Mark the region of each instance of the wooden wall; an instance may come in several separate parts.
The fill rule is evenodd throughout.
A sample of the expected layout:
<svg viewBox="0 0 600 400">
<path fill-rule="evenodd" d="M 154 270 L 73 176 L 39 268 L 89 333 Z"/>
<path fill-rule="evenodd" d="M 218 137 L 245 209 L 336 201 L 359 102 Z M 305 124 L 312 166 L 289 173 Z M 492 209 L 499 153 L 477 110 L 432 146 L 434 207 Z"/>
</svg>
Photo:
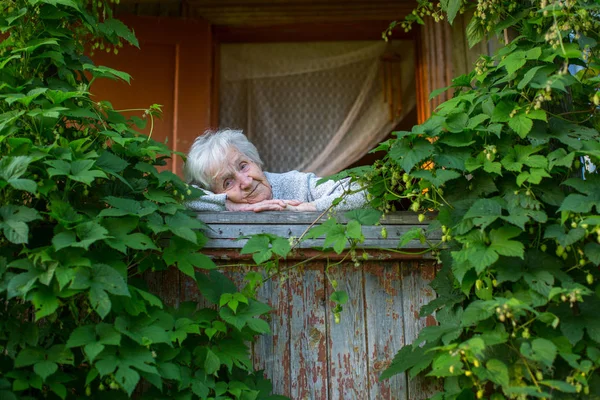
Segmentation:
<svg viewBox="0 0 600 400">
<path fill-rule="evenodd" d="M 269 319 L 272 335 L 261 335 L 251 350 L 255 369 L 264 370 L 265 376 L 272 380 L 276 394 L 288 395 L 291 399 L 330 400 L 417 400 L 429 398 L 437 389 L 436 382 L 419 378 L 410 381 L 404 373 L 381 382 L 377 379 L 402 346 L 413 342 L 422 328 L 437 323 L 433 317 L 419 318 L 419 309 L 436 296 L 428 284 L 434 278 L 437 268 L 434 260 L 425 258 L 418 254 L 399 254 L 374 248 L 396 248 L 400 234 L 416 226 L 426 227 L 426 223 L 419 222 L 416 214 L 409 212 L 390 213 L 376 226 L 363 226 L 364 244 L 371 249 L 358 249 L 360 265 L 356 267 L 349 257 L 342 261 L 344 254 L 316 250 L 301 246 L 280 263 L 282 274 L 269 280 L 260 288 L 258 299 L 270 305 L 273 310 Z M 323 223 L 327 217 L 320 218 L 319 213 L 290 213 L 272 212 L 258 213 L 223 212 L 219 213 L 200 213 L 198 217 L 210 227 L 204 231 L 210 238 L 203 253 L 209 255 L 238 286 L 242 288 L 244 273 L 255 268 L 249 255 L 240 255 L 239 250 L 246 242 L 235 238 L 259 232 L 298 237 L 313 223 Z M 147 278 L 151 291 L 170 301 L 170 305 L 176 305 L 183 301 L 197 301 L 200 307 L 211 307 L 200 294 L 193 280 L 173 269 L 151 275 Z M 348 292 L 349 300 L 341 314 L 341 321 L 336 324 L 332 310 L 334 304 L 328 300 L 333 291 L 331 280 L 337 280 L 338 289 Z M 405 248 L 417 252 L 428 246 L 418 241 L 410 241 Z M 324 239 L 313 239 L 309 244 L 313 247 L 322 247 Z M 384 240 L 380 235 L 382 226 L 387 227 L 388 235 Z M 309 260 L 300 267 L 290 268 L 299 262 Z M 439 241 L 439 236 L 430 235 L 431 242 Z M 367 253 L 368 260 L 361 259 L 363 251 Z M 341 223 L 348 221 L 339 217 Z"/>
<path fill-rule="evenodd" d="M 148 17 L 123 17 L 123 22 L 134 30 L 140 44 L 140 50 L 130 45 L 120 49 L 118 55 L 99 51 L 93 56 L 95 63 L 108 66 L 128 73 L 132 76 L 131 85 L 121 81 L 99 80 L 91 87 L 95 100 L 109 100 L 116 109 L 144 109 L 155 103 L 162 105 L 163 115 L 162 120 L 156 120 L 152 137 L 161 142 L 166 141 L 173 150 L 186 153 L 194 139 L 211 126 L 213 61 L 212 34 L 210 24 L 200 19 L 188 20 Z M 182 160 L 177 157 L 177 162 L 169 167 L 176 173 L 181 173 Z M 125 114 L 142 116 L 143 111 L 133 111 Z M 143 132 L 149 133 L 150 123 Z"/>
<path fill-rule="evenodd" d="M 269 322 L 273 334 L 260 336 L 252 349 L 252 358 L 255 369 L 262 369 L 274 386 L 274 393 L 288 396 L 292 399 L 329 400 L 417 400 L 429 398 L 438 388 L 435 381 L 418 378 L 410 381 L 404 373 L 380 382 L 379 376 L 403 345 L 413 342 L 422 328 L 436 323 L 432 317 L 419 318 L 419 308 L 434 298 L 434 293 L 428 284 L 434 276 L 437 267 L 432 260 L 407 260 L 367 261 L 356 267 L 348 261 L 327 271 L 327 260 L 314 261 L 301 268 L 290 270 L 285 276 L 267 281 L 259 292 L 258 299 L 270 305 L 273 309 Z M 174 270 L 154 274 L 149 284 L 151 290 L 164 298 L 171 298 L 173 305 L 182 301 L 197 301 L 201 307 L 209 305 L 198 292 L 195 282 Z M 342 311 L 340 323 L 335 324 L 332 310 L 333 304 L 328 300 L 333 290 L 327 279 L 337 279 L 339 290 L 346 290 L 350 299 Z M 240 285 L 244 273 L 238 268 L 228 268 L 225 273 Z M 217 261 L 217 264 L 232 264 L 232 259 Z M 289 260 L 280 267 L 292 266 L 295 260 Z"/>
</svg>

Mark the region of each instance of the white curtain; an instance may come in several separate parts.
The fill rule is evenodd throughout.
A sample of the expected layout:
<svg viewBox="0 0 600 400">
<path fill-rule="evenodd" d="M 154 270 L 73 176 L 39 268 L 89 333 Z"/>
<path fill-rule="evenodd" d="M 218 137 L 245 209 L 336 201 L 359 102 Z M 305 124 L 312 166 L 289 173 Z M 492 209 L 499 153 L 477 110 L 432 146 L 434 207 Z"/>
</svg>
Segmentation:
<svg viewBox="0 0 600 400">
<path fill-rule="evenodd" d="M 258 149 L 268 171 L 279 172 L 295 169 L 323 176 L 338 172 L 359 159 L 386 136 L 393 128 L 415 105 L 414 44 L 407 41 L 395 42 L 392 48 L 383 41 L 359 42 L 269 43 L 245 44 L 225 44 L 221 46 L 220 75 L 220 127 L 242 129 Z M 400 88 L 403 108 L 390 119 L 389 105 L 385 103 L 382 73 L 382 58 L 384 54 L 396 54 L 401 70 Z"/>
</svg>

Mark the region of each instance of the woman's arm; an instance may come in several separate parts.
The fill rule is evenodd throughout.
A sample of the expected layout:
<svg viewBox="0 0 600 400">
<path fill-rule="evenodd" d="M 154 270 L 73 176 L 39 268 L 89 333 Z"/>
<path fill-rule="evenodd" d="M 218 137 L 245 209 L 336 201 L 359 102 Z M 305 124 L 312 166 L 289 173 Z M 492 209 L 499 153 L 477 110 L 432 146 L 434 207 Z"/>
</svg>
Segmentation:
<svg viewBox="0 0 600 400">
<path fill-rule="evenodd" d="M 209 191 L 205 189 L 201 189 L 205 194 L 197 199 L 185 203 L 186 207 L 194 211 L 226 211 L 226 194 L 216 194 Z"/>
<path fill-rule="evenodd" d="M 331 207 L 335 200 L 343 195 L 344 197 L 341 202 L 332 208 L 337 211 L 345 211 L 355 209 L 364 208 L 367 203 L 366 190 L 357 183 L 351 183 L 349 178 L 338 181 L 326 181 L 319 185 L 316 184 L 321 178 L 317 177 L 313 174 L 310 175 L 308 183 L 311 195 L 315 199 L 311 202 L 317 211 L 323 211 Z M 345 193 L 351 193 L 346 195 L 344 196 Z"/>
</svg>

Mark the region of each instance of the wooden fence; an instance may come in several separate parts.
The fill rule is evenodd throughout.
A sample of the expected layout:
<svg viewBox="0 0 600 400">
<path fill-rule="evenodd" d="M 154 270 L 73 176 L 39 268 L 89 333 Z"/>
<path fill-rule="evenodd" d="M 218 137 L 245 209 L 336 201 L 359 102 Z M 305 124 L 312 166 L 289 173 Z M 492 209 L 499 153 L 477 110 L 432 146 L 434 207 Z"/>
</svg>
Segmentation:
<svg viewBox="0 0 600 400">
<path fill-rule="evenodd" d="M 328 400 L 402 399 L 412 400 L 429 398 L 436 390 L 435 382 L 421 379 L 408 380 L 404 373 L 380 382 L 378 377 L 403 345 L 414 341 L 420 329 L 436 323 L 433 317 L 419 318 L 419 308 L 435 297 L 428 284 L 435 275 L 436 266 L 433 260 L 416 255 L 399 254 L 373 249 L 365 250 L 370 258 L 356 267 L 352 261 L 344 261 L 333 267 L 329 266 L 340 261 L 344 255 L 301 248 L 279 266 L 282 270 L 299 262 L 315 257 L 310 261 L 266 282 L 259 292 L 259 299 L 274 308 L 269 322 L 273 334 L 261 336 L 253 346 L 252 355 L 255 368 L 264 370 L 265 376 L 272 380 L 275 393 L 286 395 L 293 399 Z M 206 213 L 199 216 L 210 228 L 206 233 L 211 238 L 205 252 L 213 257 L 217 265 L 252 264 L 251 259 L 238 253 L 244 242 L 232 240 L 242 235 L 262 232 L 279 234 L 283 236 L 299 236 L 316 219 L 314 214 L 264 213 Z M 150 285 L 165 298 L 173 299 L 172 303 L 193 300 L 206 305 L 192 280 L 172 270 L 155 275 Z M 419 223 L 414 214 L 400 213 L 388 217 L 383 223 L 388 231 L 387 241 L 380 237 L 381 227 L 362 227 L 368 246 L 394 247 L 403 232 Z M 338 290 L 344 290 L 350 295 L 339 322 L 335 323 L 329 296 L 333 290 L 329 280 L 338 281 Z M 227 267 L 226 272 L 238 285 L 248 267 Z M 408 247 L 416 250 L 425 246 L 418 242 L 410 242 Z M 315 246 L 322 244 L 317 241 L 308 245 Z"/>
</svg>

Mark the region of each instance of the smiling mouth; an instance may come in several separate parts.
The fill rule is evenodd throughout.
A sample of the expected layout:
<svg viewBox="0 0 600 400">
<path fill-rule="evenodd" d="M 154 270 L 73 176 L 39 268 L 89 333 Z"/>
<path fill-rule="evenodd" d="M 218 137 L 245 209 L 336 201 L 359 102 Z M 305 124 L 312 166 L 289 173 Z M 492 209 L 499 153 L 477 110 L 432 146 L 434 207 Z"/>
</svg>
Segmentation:
<svg viewBox="0 0 600 400">
<path fill-rule="evenodd" d="M 260 184 L 258 184 L 260 183 L 256 184 L 253 190 L 247 195 L 246 194 L 246 198 L 251 198 L 252 195 L 257 189 Z"/>
</svg>

